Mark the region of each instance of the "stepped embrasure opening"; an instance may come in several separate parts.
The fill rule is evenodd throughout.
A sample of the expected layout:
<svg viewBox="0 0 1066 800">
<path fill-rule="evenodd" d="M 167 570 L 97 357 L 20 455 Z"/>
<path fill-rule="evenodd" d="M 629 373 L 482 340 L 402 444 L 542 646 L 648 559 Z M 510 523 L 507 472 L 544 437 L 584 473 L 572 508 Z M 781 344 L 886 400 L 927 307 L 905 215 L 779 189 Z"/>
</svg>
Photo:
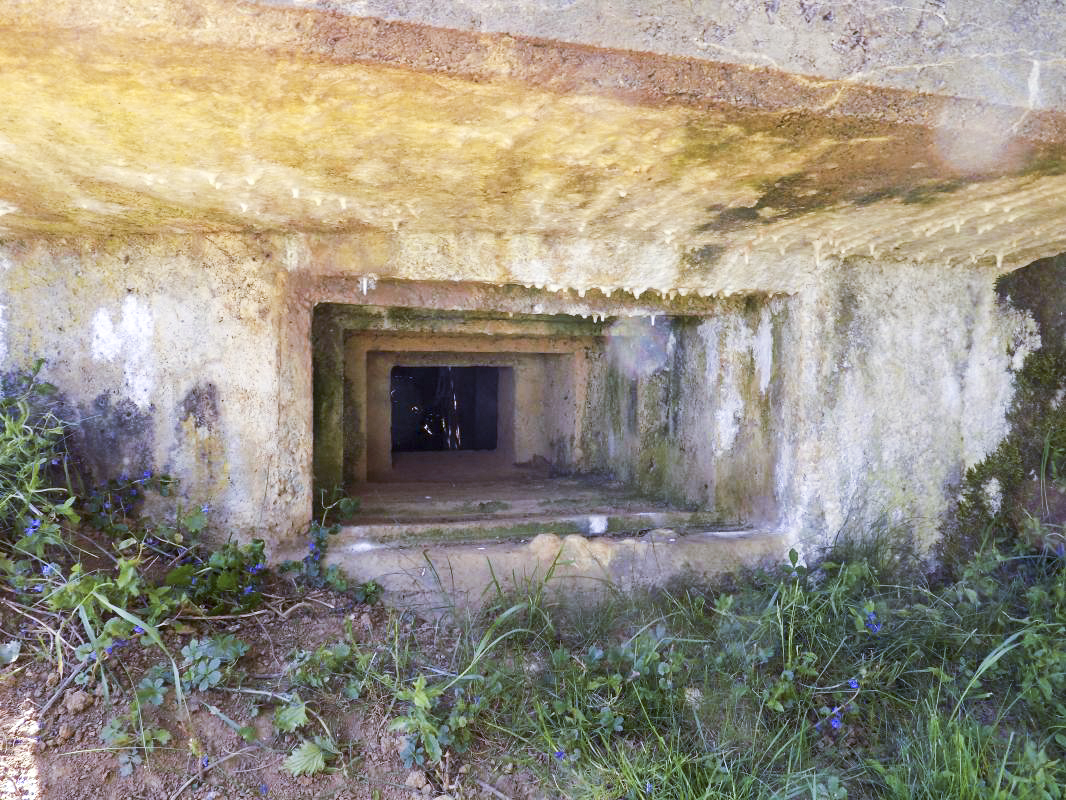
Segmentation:
<svg viewBox="0 0 1066 800">
<path fill-rule="evenodd" d="M 360 537 L 399 541 L 514 539 L 545 532 L 594 535 L 668 528 L 680 531 L 739 524 L 748 510 L 772 497 L 772 473 L 765 447 L 770 393 L 760 381 L 765 368 L 748 358 L 720 357 L 719 349 L 730 344 L 725 323 L 703 324 L 704 319 L 734 320 L 729 325 L 755 330 L 765 315 L 754 317 L 748 307 L 697 308 L 684 315 L 624 316 L 617 319 L 508 309 L 520 301 L 538 309 L 553 302 L 550 296 L 510 289 L 496 293 L 500 310 L 464 310 L 403 305 L 319 304 L 313 318 L 315 483 L 324 492 L 340 490 L 361 500 Z M 380 283 L 374 291 L 396 301 L 463 305 L 475 288 Z M 759 408 L 730 414 L 729 449 L 714 450 L 722 407 L 732 408 L 749 397 Z M 725 372 L 712 395 L 695 390 L 690 376 L 704 374 L 714 364 Z M 720 496 L 731 502 L 724 512 L 714 505 Z"/>
</svg>

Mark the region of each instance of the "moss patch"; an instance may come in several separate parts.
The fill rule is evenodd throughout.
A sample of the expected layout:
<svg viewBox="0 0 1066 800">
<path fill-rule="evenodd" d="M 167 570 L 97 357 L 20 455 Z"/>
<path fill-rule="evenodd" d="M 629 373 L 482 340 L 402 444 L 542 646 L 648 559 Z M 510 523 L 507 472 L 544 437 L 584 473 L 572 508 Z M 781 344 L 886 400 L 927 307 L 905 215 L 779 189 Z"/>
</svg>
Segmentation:
<svg viewBox="0 0 1066 800">
<path fill-rule="evenodd" d="M 1066 304 L 1066 287 L 1060 279 L 1064 256 L 1035 263 L 1003 279 L 996 286 L 1002 297 L 1011 297 L 1015 305 L 1032 311 L 1040 324 L 1043 343 L 1041 349 L 1029 355 L 1016 379 L 1016 392 L 1009 415 L 1010 433 L 994 452 L 981 462 L 968 470 L 963 480 L 958 506 L 945 525 L 938 551 L 942 564 L 963 563 L 985 535 L 1007 540 L 1017 538 L 1024 529 L 1027 516 L 1027 495 L 1032 476 L 1043 477 L 1060 461 L 1059 473 L 1066 469 L 1066 341 L 1054 326 L 1056 312 Z"/>
</svg>

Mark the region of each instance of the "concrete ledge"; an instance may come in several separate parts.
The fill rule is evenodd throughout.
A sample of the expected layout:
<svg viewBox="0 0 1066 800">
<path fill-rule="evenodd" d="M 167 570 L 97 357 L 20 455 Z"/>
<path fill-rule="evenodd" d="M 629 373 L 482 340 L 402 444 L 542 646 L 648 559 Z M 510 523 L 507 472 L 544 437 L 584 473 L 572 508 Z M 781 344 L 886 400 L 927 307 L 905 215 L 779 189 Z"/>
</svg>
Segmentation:
<svg viewBox="0 0 1066 800">
<path fill-rule="evenodd" d="M 327 564 L 336 564 L 354 581 L 376 581 L 384 587 L 388 603 L 428 611 L 444 611 L 454 607 L 473 609 L 496 596 L 497 588 L 505 592 L 533 587 L 547 578 L 546 588 L 549 592 L 587 596 L 668 584 L 678 579 L 704 579 L 758 563 L 784 558 L 787 537 L 774 531 L 742 530 L 680 534 L 668 529 L 657 529 L 637 538 L 622 538 L 543 534 L 521 543 L 439 545 L 421 548 L 392 547 L 363 540 L 336 544 L 328 554 Z"/>
</svg>

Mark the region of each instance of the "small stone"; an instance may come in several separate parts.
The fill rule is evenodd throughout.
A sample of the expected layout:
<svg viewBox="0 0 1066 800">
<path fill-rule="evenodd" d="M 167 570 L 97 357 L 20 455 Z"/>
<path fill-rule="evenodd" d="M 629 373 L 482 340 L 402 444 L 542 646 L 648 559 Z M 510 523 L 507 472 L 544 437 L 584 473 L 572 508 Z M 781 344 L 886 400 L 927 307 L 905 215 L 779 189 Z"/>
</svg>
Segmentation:
<svg viewBox="0 0 1066 800">
<path fill-rule="evenodd" d="M 59 675 L 55 672 L 51 672 L 47 677 L 46 682 L 47 687 L 54 687 L 59 681 Z"/>
<path fill-rule="evenodd" d="M 656 528 L 645 534 L 645 540 L 649 542 L 662 543 L 674 541 L 677 537 L 677 532 L 669 528 Z"/>
<path fill-rule="evenodd" d="M 452 796 L 448 794 L 442 794 L 437 796 L 432 800 L 453 800 Z"/>
<path fill-rule="evenodd" d="M 58 738 L 60 742 L 65 742 L 72 738 L 74 734 L 74 728 L 68 723 L 63 723 L 60 727 L 58 733 Z"/>
<path fill-rule="evenodd" d="M 76 714 L 81 712 L 93 704 L 93 697 L 81 689 L 69 690 L 64 695 L 63 705 L 66 711 L 70 714 Z"/>
<path fill-rule="evenodd" d="M 362 628 L 367 631 L 371 631 L 373 628 L 373 622 L 368 612 L 364 612 L 359 619 L 359 623 Z"/>
<path fill-rule="evenodd" d="M 423 786 L 420 791 L 422 796 L 426 798 L 430 798 L 433 793 L 433 787 L 428 784 Z"/>
<path fill-rule="evenodd" d="M 469 771 L 469 764 L 462 764 L 458 770 L 458 774 L 467 774 Z"/>
<path fill-rule="evenodd" d="M 420 770 L 411 770 L 406 777 L 404 785 L 409 788 L 417 789 L 421 789 L 426 786 L 428 782 L 424 772 Z"/>
</svg>

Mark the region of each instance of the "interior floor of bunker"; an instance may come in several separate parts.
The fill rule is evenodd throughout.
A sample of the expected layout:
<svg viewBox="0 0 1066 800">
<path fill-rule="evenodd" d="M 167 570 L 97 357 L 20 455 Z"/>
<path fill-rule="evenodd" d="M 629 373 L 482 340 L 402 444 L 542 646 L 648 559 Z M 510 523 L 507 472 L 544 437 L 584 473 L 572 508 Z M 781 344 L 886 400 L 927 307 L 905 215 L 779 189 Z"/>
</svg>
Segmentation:
<svg viewBox="0 0 1066 800">
<path fill-rule="evenodd" d="M 514 469 L 475 481 L 461 471 L 438 470 L 433 479 L 363 483 L 351 488 L 350 496 L 360 499 L 360 509 L 345 532 L 372 541 L 447 541 L 526 538 L 542 533 L 596 535 L 629 535 L 665 527 L 679 532 L 697 530 L 739 530 L 742 526 L 725 521 L 714 512 L 688 510 L 643 496 L 621 483 L 601 476 L 550 476 L 546 470 Z"/>
</svg>

